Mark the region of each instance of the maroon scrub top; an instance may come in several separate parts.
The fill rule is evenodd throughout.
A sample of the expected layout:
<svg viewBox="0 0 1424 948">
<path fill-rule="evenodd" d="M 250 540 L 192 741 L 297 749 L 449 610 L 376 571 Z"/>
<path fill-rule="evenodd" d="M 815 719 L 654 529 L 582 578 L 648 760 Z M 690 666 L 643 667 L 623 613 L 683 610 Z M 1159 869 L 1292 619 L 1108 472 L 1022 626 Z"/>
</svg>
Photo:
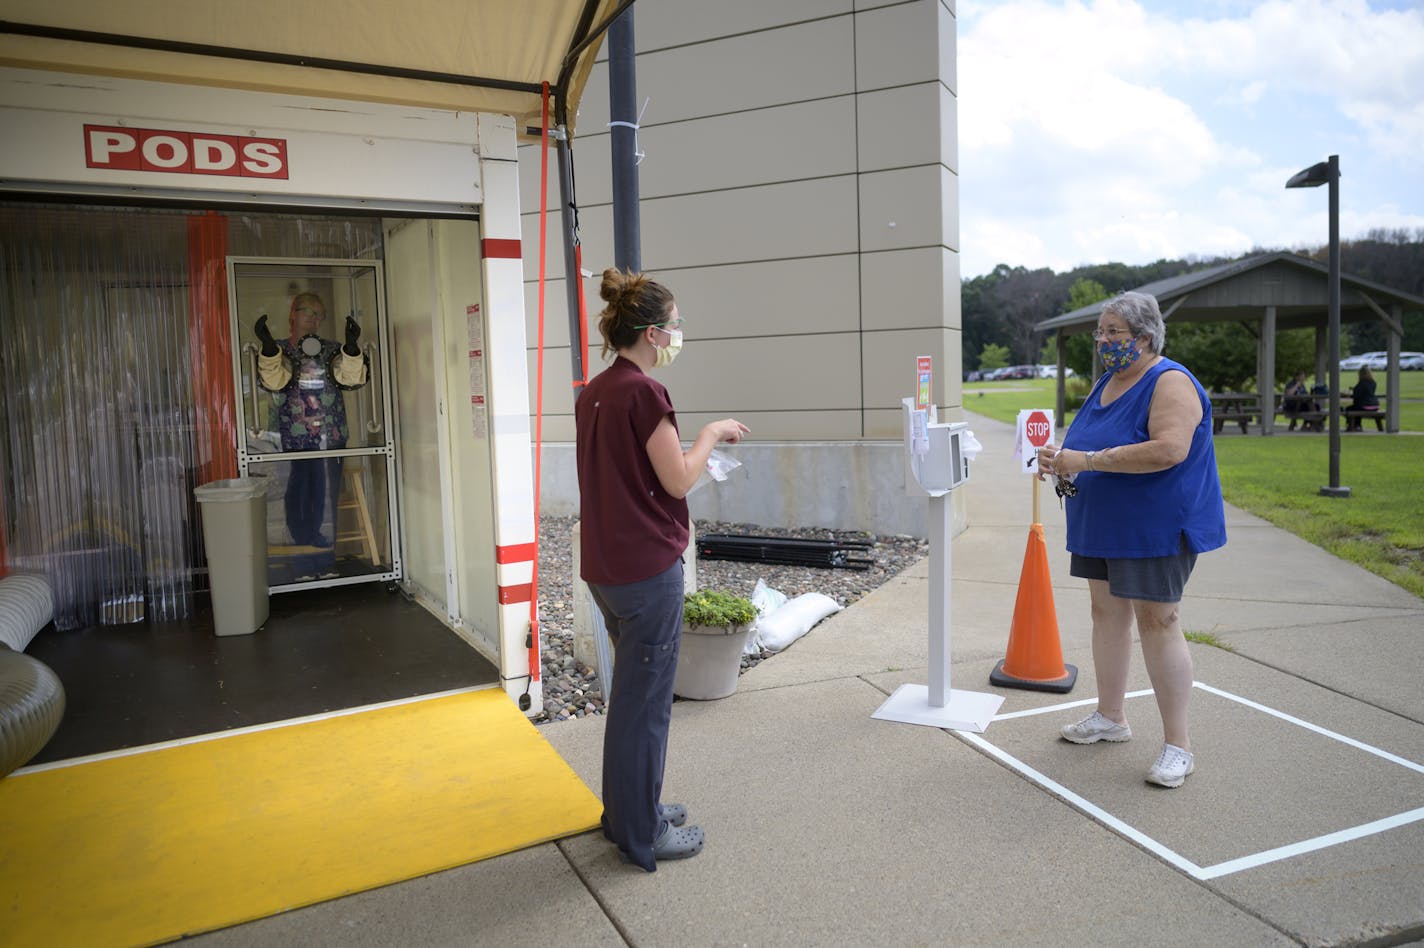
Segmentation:
<svg viewBox="0 0 1424 948">
<path fill-rule="evenodd" d="M 647 441 L 665 416 L 677 427 L 675 412 L 665 386 L 646 375 L 636 364 L 620 356 L 584 388 L 575 404 L 577 470 L 581 497 L 581 579 L 596 585 L 619 585 L 637 582 L 661 573 L 681 557 L 689 541 L 687 500 L 668 495 L 658 479 L 646 449 Z"/>
</svg>

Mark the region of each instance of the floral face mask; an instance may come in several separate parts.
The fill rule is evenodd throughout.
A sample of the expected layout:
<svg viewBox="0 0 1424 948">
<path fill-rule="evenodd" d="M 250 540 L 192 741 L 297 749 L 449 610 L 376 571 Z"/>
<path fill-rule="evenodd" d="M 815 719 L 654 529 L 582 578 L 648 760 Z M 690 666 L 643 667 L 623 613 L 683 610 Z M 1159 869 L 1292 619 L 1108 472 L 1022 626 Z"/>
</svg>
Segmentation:
<svg viewBox="0 0 1424 948">
<path fill-rule="evenodd" d="M 1138 349 L 1136 337 L 1129 337 L 1116 342 L 1106 341 L 1100 342 L 1098 349 L 1105 371 L 1113 373 L 1129 367 L 1141 357 L 1142 351 Z"/>
</svg>

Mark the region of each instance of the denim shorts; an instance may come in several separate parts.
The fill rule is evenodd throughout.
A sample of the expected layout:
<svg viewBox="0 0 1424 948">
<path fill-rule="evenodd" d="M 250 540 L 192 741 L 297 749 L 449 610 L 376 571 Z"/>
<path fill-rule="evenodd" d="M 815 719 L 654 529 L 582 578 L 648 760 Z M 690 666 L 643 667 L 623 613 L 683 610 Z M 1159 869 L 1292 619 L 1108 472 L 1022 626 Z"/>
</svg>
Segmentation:
<svg viewBox="0 0 1424 948">
<path fill-rule="evenodd" d="M 1174 555 L 1142 558 L 1099 558 L 1071 554 L 1070 575 L 1080 578 L 1107 581 L 1110 592 L 1114 597 L 1168 603 L 1179 602 L 1196 560 L 1196 554 L 1189 552 L 1183 537 L 1180 553 Z"/>
</svg>

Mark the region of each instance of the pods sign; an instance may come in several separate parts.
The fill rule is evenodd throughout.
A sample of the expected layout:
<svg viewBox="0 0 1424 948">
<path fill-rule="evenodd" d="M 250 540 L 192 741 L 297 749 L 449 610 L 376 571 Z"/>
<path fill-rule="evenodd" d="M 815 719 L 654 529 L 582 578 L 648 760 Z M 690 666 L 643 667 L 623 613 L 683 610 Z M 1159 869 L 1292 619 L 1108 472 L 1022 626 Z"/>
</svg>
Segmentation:
<svg viewBox="0 0 1424 948">
<path fill-rule="evenodd" d="M 286 139 L 249 137 L 167 130 L 86 125 L 84 129 L 86 166 L 90 168 L 135 171 L 277 179 L 288 179 L 287 144 Z"/>
</svg>

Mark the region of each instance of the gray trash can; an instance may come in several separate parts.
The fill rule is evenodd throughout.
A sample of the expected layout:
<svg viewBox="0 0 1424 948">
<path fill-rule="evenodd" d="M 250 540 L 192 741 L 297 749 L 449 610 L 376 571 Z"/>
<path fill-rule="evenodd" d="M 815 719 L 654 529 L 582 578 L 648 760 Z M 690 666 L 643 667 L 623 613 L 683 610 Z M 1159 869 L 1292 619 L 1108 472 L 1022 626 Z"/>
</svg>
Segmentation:
<svg viewBox="0 0 1424 948">
<path fill-rule="evenodd" d="M 200 506 L 208 565 L 215 630 L 217 635 L 236 635 L 252 633 L 266 622 L 269 614 L 269 602 L 267 568 L 266 507 L 267 478 L 249 477 L 215 481 L 195 488 L 195 495 Z"/>
</svg>

